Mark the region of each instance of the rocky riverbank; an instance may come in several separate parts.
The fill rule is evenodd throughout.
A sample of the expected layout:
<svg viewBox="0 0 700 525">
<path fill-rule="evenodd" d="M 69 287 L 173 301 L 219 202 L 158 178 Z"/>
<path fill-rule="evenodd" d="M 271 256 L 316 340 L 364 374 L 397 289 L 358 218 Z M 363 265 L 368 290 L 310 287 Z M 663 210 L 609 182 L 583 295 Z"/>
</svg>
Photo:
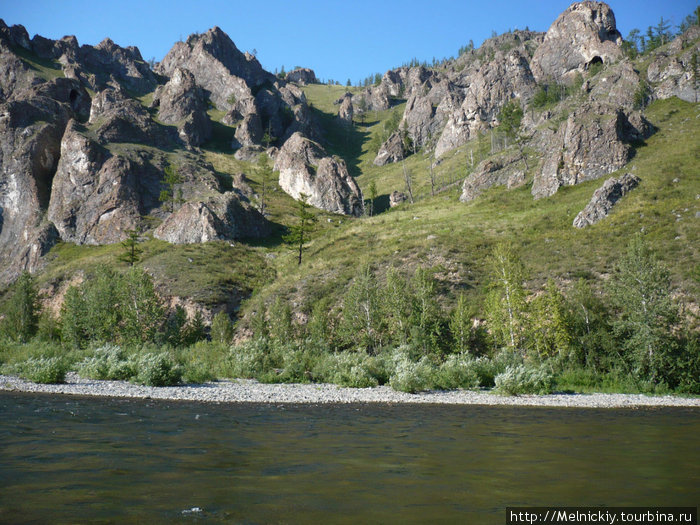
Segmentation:
<svg viewBox="0 0 700 525">
<path fill-rule="evenodd" d="M 224 403 L 310 403 L 314 404 L 335 403 L 417 403 L 483 405 L 508 405 L 560 407 L 607 408 L 663 406 L 700 407 L 700 398 L 686 398 L 674 396 L 652 396 L 633 394 L 567 394 L 502 396 L 486 391 L 435 391 L 412 394 L 397 392 L 386 386 L 360 389 L 345 388 L 329 384 L 263 384 L 253 380 L 230 380 L 170 387 L 148 387 L 121 381 L 105 381 L 85 379 L 74 373 L 69 373 L 64 384 L 37 384 L 12 376 L 0 376 L 0 390 L 74 395 L 177 400 Z"/>
</svg>

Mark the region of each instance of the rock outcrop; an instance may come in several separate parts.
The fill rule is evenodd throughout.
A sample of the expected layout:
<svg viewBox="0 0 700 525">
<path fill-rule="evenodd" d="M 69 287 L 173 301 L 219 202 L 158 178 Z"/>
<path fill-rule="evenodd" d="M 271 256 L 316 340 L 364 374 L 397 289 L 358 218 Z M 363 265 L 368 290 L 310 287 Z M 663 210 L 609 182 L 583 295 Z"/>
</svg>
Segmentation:
<svg viewBox="0 0 700 525">
<path fill-rule="evenodd" d="M 348 173 L 345 163 L 340 159 L 328 156 L 320 145 L 306 138 L 300 133 L 295 133 L 288 139 L 280 150 L 275 161 L 274 169 L 279 171 L 279 186 L 295 199 L 299 199 L 303 193 L 308 196 L 308 202 L 318 208 L 339 214 L 360 216 L 363 211 L 363 197 L 358 185 Z"/>
<path fill-rule="evenodd" d="M 375 166 L 383 166 L 387 164 L 397 162 L 405 158 L 404 142 L 399 131 L 392 133 L 385 143 L 381 146 L 373 162 Z"/>
<path fill-rule="evenodd" d="M 615 17 L 609 6 L 602 2 L 585 1 L 573 4 L 561 14 L 548 30 L 541 45 L 535 51 L 531 64 L 531 69 L 538 82 L 554 81 L 565 82 L 571 80 L 576 72 L 581 72 L 594 63 L 610 64 L 622 58 L 621 44 L 623 39 L 616 27 Z"/>
<path fill-rule="evenodd" d="M 407 198 L 405 194 L 401 192 L 395 190 L 390 194 L 389 199 L 389 204 L 391 208 L 393 208 L 401 204 L 407 200 Z"/>
<path fill-rule="evenodd" d="M 533 197 L 539 198 L 553 195 L 561 186 L 572 185 L 589 180 L 596 179 L 622 168 L 631 159 L 632 149 L 628 142 L 636 136 L 643 136 L 646 130 L 637 130 L 633 125 L 630 118 L 620 109 L 612 111 L 609 106 L 593 104 L 585 104 L 571 114 L 552 138 L 541 169 L 535 176 L 532 189 Z M 640 125 L 645 122 L 640 116 Z"/>
<path fill-rule="evenodd" d="M 591 200 L 584 209 L 576 217 L 573 222 L 573 226 L 577 228 L 583 228 L 589 225 L 595 224 L 607 216 L 613 207 L 621 198 L 632 190 L 641 182 L 639 178 L 627 172 L 619 178 L 611 178 L 605 181 L 603 185 L 595 191 Z"/>
<path fill-rule="evenodd" d="M 216 240 L 230 240 L 248 238 L 259 238 L 270 234 L 269 224 L 259 212 L 252 207 L 242 195 L 235 192 L 227 192 L 210 198 L 205 201 L 189 202 L 184 204 L 167 218 L 153 233 L 156 238 L 175 244 L 188 244 L 201 243 Z"/>
<path fill-rule="evenodd" d="M 163 86 L 159 86 L 155 92 L 151 107 L 158 108 L 158 119 L 164 123 L 177 125 L 179 138 L 187 145 L 197 147 L 210 138 L 212 131 L 212 125 L 207 112 L 207 100 L 201 88 L 196 84 L 194 76 L 188 70 L 181 68 L 175 68 L 169 81 Z"/>
<path fill-rule="evenodd" d="M 314 71 L 308 68 L 297 68 L 287 73 L 285 79 L 290 82 L 294 82 L 303 85 L 313 84 L 318 83 L 316 76 Z"/>
<path fill-rule="evenodd" d="M 647 79 L 653 86 L 654 98 L 665 99 L 675 96 L 685 101 L 694 103 L 700 101 L 700 91 L 698 87 L 697 77 L 698 73 L 693 71 L 693 67 L 697 67 L 697 58 L 700 53 L 700 26 L 693 26 L 684 33 L 676 38 L 665 50 L 657 52 L 655 57 L 650 64 L 647 70 Z M 696 62 L 693 66 L 694 55 Z"/>
<path fill-rule="evenodd" d="M 352 94 L 346 93 L 340 100 L 340 106 L 338 112 L 338 118 L 347 123 L 352 123 L 354 114 L 354 111 L 352 98 Z"/>
<path fill-rule="evenodd" d="M 62 240 L 79 244 L 106 244 L 124 240 L 127 230 L 136 229 L 144 215 L 159 204 L 160 172 L 143 158 L 132 159 L 113 154 L 84 135 L 79 124 L 73 120 L 68 126 L 61 142 L 60 158 L 52 184 L 51 199 L 48 209 L 48 218 L 55 226 Z"/>
<path fill-rule="evenodd" d="M 462 188 L 462 193 L 460 197 L 460 202 L 469 202 L 475 199 L 484 191 L 493 186 L 505 186 L 510 189 L 524 184 L 526 175 L 525 168 L 525 164 L 522 157 L 519 153 L 511 153 L 500 157 L 483 161 L 476 167 L 475 171 L 465 179 Z"/>
<path fill-rule="evenodd" d="M 207 90 L 211 99 L 219 109 L 230 110 L 238 103 L 246 99 L 254 98 L 251 88 L 257 88 L 267 83 L 272 84 L 275 80 L 274 76 L 265 71 L 254 56 L 240 52 L 230 38 L 220 28 L 215 27 L 202 34 L 194 34 L 189 36 L 186 42 L 177 42 L 155 69 L 159 73 L 171 78 L 176 68 L 185 68 L 193 74 L 198 84 Z"/>
</svg>

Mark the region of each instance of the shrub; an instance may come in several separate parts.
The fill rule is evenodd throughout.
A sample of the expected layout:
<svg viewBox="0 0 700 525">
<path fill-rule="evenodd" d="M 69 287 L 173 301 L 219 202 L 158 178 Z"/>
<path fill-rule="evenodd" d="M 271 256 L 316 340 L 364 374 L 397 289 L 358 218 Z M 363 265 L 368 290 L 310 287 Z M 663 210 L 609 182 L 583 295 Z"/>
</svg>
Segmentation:
<svg viewBox="0 0 700 525">
<path fill-rule="evenodd" d="M 377 386 L 380 380 L 377 376 L 381 374 L 382 367 L 378 366 L 378 359 L 361 353 L 347 352 L 333 354 L 327 357 L 325 361 L 324 380 L 343 386 L 357 388 L 364 388 Z"/>
<path fill-rule="evenodd" d="M 480 360 L 472 357 L 466 353 L 455 354 L 449 355 L 445 361 L 439 367 L 437 378 L 437 387 L 448 390 L 460 388 L 478 388 L 480 385 L 480 378 L 475 363 Z"/>
<path fill-rule="evenodd" d="M 130 364 L 136 372 L 134 379 L 135 382 L 150 386 L 171 386 L 179 383 L 182 378 L 182 370 L 180 366 L 175 365 L 167 353 L 163 352 L 157 354 L 153 353 L 149 353 L 139 356 L 135 356 L 130 360 Z"/>
<path fill-rule="evenodd" d="M 241 378 L 259 378 L 265 373 L 275 368 L 279 368 L 282 364 L 278 357 L 271 352 L 271 346 L 269 340 L 265 338 L 257 338 L 231 348 L 231 350 L 226 360 L 226 365 L 228 372 L 232 377 Z"/>
<path fill-rule="evenodd" d="M 495 392 L 505 395 L 532 394 L 543 394 L 551 392 L 552 386 L 552 377 L 550 373 L 543 368 L 532 368 L 522 365 L 506 367 L 506 370 L 495 377 Z"/>
<path fill-rule="evenodd" d="M 35 383 L 49 384 L 64 383 L 66 374 L 68 368 L 65 362 L 59 357 L 41 357 L 37 358 L 31 358 L 6 368 L 9 373 L 12 373 Z"/>
<path fill-rule="evenodd" d="M 105 345 L 96 349 L 93 356 L 86 358 L 76 366 L 80 376 L 92 379 L 105 380 L 126 380 L 131 378 L 134 374 L 133 363 L 126 356 L 122 349 L 118 346 L 110 344 Z"/>
<path fill-rule="evenodd" d="M 393 370 L 389 380 L 390 386 L 395 390 L 411 393 L 428 390 L 434 386 L 434 368 L 427 357 L 422 357 L 418 362 L 411 360 L 404 348 L 402 347 L 394 352 L 392 360 Z"/>
</svg>

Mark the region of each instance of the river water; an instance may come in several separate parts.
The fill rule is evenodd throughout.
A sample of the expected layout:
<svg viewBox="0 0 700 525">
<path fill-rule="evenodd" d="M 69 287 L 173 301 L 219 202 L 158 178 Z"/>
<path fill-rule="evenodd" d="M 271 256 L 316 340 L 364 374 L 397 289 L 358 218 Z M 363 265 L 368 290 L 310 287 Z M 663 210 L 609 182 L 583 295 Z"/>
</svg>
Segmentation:
<svg viewBox="0 0 700 525">
<path fill-rule="evenodd" d="M 591 409 L 410 405 L 304 405 L 210 404 L 143 400 L 101 399 L 0 392 L 0 523 L 8 523 L 396 523 L 505 523 L 505 506 L 555 505 L 658 506 L 696 506 L 700 499 L 700 410 L 679 408 L 633 409 Z"/>
</svg>

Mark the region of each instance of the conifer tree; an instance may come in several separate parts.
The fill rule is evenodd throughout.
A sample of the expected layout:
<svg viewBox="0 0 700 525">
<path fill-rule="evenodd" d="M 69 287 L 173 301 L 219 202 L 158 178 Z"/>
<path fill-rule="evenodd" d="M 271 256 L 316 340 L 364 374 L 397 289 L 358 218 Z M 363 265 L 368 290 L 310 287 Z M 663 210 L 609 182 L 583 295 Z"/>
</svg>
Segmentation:
<svg viewBox="0 0 700 525">
<path fill-rule="evenodd" d="M 301 265 L 304 245 L 308 240 L 314 223 L 317 222 L 317 217 L 310 211 L 312 207 L 308 202 L 309 195 L 302 193 L 297 201 L 297 205 L 296 216 L 298 220 L 297 224 L 290 227 L 290 233 L 282 237 L 284 241 L 291 245 L 293 249 L 298 250 L 298 264 Z"/>
</svg>

